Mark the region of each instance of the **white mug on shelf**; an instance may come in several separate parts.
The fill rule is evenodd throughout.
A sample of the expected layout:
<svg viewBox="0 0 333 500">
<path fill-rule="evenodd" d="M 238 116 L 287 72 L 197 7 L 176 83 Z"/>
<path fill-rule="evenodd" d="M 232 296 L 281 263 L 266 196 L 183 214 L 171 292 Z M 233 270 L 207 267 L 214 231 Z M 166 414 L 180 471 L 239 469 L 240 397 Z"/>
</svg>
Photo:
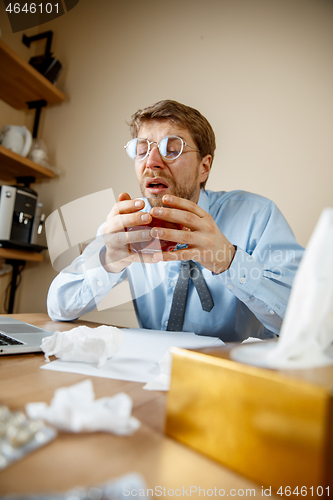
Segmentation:
<svg viewBox="0 0 333 500">
<path fill-rule="evenodd" d="M 0 142 L 3 146 L 12 151 L 19 154 L 24 157 L 26 157 L 31 149 L 32 141 L 32 136 L 29 130 L 24 126 L 7 125 L 2 128 L 0 135 Z"/>
</svg>

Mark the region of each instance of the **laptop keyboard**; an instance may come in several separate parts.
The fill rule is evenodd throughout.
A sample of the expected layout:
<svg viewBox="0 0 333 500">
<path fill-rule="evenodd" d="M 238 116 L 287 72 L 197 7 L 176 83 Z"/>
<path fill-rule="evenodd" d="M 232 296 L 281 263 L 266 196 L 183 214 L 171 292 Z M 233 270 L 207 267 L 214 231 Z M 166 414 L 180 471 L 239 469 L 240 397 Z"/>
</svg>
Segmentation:
<svg viewBox="0 0 333 500">
<path fill-rule="evenodd" d="M 23 345 L 23 342 L 21 342 L 13 338 L 0 333 L 0 346 L 11 345 Z"/>
</svg>

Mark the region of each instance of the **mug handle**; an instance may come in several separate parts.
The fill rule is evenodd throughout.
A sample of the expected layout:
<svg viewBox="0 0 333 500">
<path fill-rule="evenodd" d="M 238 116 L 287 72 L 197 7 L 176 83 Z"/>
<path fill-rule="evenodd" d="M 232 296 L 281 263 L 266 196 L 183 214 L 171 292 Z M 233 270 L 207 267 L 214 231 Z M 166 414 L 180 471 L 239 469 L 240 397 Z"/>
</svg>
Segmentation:
<svg viewBox="0 0 333 500">
<path fill-rule="evenodd" d="M 32 144 L 32 135 L 30 131 L 24 126 L 23 125 L 20 129 L 20 131 L 24 137 L 25 142 L 22 150 L 21 155 L 22 156 L 26 157 L 28 154 L 31 148 Z"/>
</svg>

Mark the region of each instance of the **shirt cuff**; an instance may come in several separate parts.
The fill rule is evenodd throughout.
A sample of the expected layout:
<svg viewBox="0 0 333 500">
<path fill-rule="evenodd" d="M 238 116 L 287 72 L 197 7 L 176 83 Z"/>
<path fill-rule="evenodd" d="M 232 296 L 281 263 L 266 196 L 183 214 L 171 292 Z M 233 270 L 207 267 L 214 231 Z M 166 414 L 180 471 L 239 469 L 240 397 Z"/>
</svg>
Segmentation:
<svg viewBox="0 0 333 500">
<path fill-rule="evenodd" d="M 95 252 L 88 261 L 85 262 L 85 274 L 94 297 L 97 301 L 102 298 L 115 286 L 122 280 L 123 276 L 127 269 L 125 269 L 118 273 L 110 273 L 106 271 L 102 264 L 100 260 L 100 252 Z"/>
<path fill-rule="evenodd" d="M 228 289 L 232 290 L 237 296 L 236 290 L 239 290 L 239 294 L 253 295 L 260 284 L 263 277 L 264 270 L 263 266 L 250 255 L 240 248 L 238 247 L 233 260 L 228 270 L 227 270 L 219 275 L 222 282 Z"/>
</svg>

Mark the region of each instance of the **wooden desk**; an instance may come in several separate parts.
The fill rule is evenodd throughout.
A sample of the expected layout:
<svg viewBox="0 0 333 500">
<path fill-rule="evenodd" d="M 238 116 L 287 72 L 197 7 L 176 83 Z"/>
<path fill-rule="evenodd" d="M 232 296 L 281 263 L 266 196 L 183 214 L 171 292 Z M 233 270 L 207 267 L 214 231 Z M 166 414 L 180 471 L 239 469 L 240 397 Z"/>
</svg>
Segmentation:
<svg viewBox="0 0 333 500">
<path fill-rule="evenodd" d="M 111 396 L 121 391 L 127 392 L 133 400 L 133 415 L 141 421 L 142 427 L 131 437 L 117 437 L 107 433 L 72 434 L 60 432 L 56 440 L 9 467 L 0 473 L 0 494 L 15 493 L 35 493 L 51 491 L 61 492 L 79 485 L 84 486 L 102 483 L 130 472 L 139 472 L 144 478 L 148 487 L 153 489 L 158 486 L 166 489 L 166 494 L 161 498 L 169 498 L 168 489 L 188 489 L 188 498 L 191 486 L 207 490 L 224 489 L 227 495 L 237 497 L 251 495 L 246 490 L 253 490 L 251 496 L 262 497 L 261 485 L 257 485 L 198 453 L 166 437 L 163 432 L 166 397 L 166 393 L 142 390 L 143 384 L 94 377 L 92 380 L 96 397 Z M 23 409 L 27 402 L 43 401 L 50 403 L 55 389 L 77 383 L 88 378 L 82 375 L 44 370 L 39 369 L 44 363 L 43 353 L 0 357 L 0 377 L 1 383 L 0 402 L 7 405 L 12 410 Z M 95 323 L 81 322 L 68 323 L 52 322 L 46 314 L 17 314 L 12 317 L 52 330 L 68 330 L 80 324 L 91 326 L 99 326 Z M 193 491 L 190 498 L 202 498 L 204 494 Z M 242 490 L 238 496 L 237 490 Z M 273 495 L 273 499 L 279 498 Z"/>
</svg>

